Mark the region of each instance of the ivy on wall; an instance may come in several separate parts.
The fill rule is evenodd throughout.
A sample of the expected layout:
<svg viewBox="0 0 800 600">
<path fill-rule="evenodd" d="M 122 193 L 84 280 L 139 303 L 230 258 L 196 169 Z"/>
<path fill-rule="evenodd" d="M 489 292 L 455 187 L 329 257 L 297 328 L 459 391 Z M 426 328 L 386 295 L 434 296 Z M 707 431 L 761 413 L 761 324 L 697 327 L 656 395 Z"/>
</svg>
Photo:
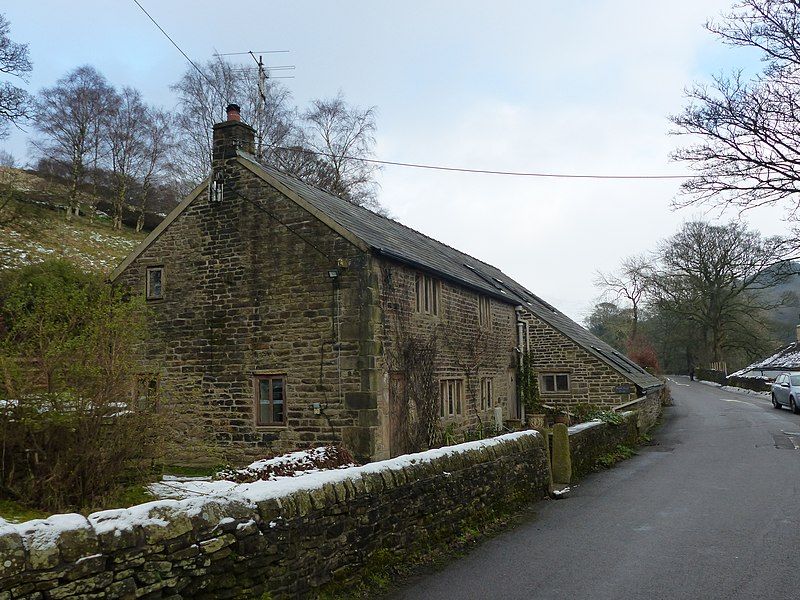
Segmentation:
<svg viewBox="0 0 800 600">
<path fill-rule="evenodd" d="M 536 414 L 542 412 L 540 393 L 538 381 L 538 375 L 533 367 L 531 353 L 527 351 L 523 353 L 517 368 L 518 372 L 517 376 L 518 392 L 521 403 L 525 408 L 527 414 Z"/>
</svg>

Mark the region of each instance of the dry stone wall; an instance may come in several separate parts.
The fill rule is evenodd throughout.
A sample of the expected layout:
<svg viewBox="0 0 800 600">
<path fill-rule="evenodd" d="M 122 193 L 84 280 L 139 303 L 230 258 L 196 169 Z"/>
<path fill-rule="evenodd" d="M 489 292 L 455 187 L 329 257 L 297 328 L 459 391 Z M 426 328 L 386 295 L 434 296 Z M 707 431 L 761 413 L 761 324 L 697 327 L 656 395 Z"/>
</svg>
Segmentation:
<svg viewBox="0 0 800 600">
<path fill-rule="evenodd" d="M 647 395 L 630 402 L 620 405 L 614 409 L 620 412 L 636 410 L 637 415 L 637 425 L 639 433 L 644 433 L 651 429 L 656 423 L 661 415 L 662 409 L 660 390 L 651 390 Z"/>
<path fill-rule="evenodd" d="M 476 524 L 544 497 L 548 493 L 549 471 L 546 443 L 536 432 L 527 431 L 352 468 L 295 478 L 287 482 L 260 482 L 242 485 L 240 491 L 225 498 L 205 497 L 179 501 L 161 501 L 127 509 L 100 512 L 89 516 L 64 515 L 0 529 L 0 600 L 30 600 L 112 598 L 182 598 L 273 597 L 303 597 L 330 581 L 345 585 L 355 579 L 378 551 L 399 555 L 423 548 L 446 547 L 465 525 Z"/>
<path fill-rule="evenodd" d="M 569 428 L 569 443 L 572 468 L 572 479 L 576 481 L 595 469 L 598 457 L 612 452 L 620 445 L 635 446 L 639 438 L 638 415 L 636 411 L 622 412 L 623 424 L 611 424 L 599 421 L 594 421 L 573 426 Z"/>
</svg>

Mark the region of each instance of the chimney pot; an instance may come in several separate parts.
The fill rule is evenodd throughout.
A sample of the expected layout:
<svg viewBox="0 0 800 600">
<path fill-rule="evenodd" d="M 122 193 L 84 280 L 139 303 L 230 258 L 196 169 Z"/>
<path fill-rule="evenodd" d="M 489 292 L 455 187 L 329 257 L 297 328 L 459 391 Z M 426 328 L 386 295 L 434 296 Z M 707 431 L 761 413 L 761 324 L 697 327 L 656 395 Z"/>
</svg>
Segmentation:
<svg viewBox="0 0 800 600">
<path fill-rule="evenodd" d="M 227 121 L 241 121 L 240 106 L 236 104 L 230 104 L 226 107 Z"/>
<path fill-rule="evenodd" d="M 800 325 L 797 325 L 796 328 L 796 339 L 799 343 L 800 341 Z"/>
</svg>

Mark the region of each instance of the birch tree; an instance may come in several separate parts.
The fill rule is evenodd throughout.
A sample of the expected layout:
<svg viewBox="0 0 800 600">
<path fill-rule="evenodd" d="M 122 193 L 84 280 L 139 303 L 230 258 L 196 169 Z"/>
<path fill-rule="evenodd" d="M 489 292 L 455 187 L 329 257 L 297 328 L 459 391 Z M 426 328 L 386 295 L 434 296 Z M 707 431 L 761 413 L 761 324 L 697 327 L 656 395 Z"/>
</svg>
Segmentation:
<svg viewBox="0 0 800 600">
<path fill-rule="evenodd" d="M 100 129 L 98 123 L 108 116 L 114 102 L 115 93 L 103 75 L 91 66 L 85 65 L 75 69 L 57 81 L 55 86 L 41 90 L 35 101 L 35 124 L 40 136 L 32 143 L 41 157 L 63 161 L 70 166 L 70 189 L 66 213 L 68 219 L 79 214 L 78 192 L 86 173 L 87 159 L 95 147 Z"/>
</svg>

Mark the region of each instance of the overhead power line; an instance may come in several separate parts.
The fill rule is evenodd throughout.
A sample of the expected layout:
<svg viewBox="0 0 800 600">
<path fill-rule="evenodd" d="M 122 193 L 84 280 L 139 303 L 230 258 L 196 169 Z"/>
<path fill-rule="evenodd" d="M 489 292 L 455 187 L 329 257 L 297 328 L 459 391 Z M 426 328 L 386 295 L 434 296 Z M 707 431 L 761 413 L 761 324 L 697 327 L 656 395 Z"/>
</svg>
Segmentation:
<svg viewBox="0 0 800 600">
<path fill-rule="evenodd" d="M 375 164 L 441 171 L 482 174 L 527 177 L 577 179 L 638 180 L 655 180 L 684 179 L 700 177 L 700 175 L 690 174 L 676 175 L 616 175 L 531 172 L 511 171 L 467 168 L 383 160 L 351 156 L 336 156 L 332 154 L 302 148 L 277 146 L 276 149 L 327 157 L 332 158 L 341 158 Z"/>
<path fill-rule="evenodd" d="M 289 50 L 272 50 L 270 51 L 251 51 L 241 52 L 219 53 L 215 53 L 215 56 L 231 56 L 253 54 L 253 53 L 257 54 L 280 53 L 289 53 Z"/>
<path fill-rule="evenodd" d="M 527 172 L 467 168 L 383 160 L 350 156 L 345 155 L 339 158 L 364 162 L 374 164 L 440 171 L 511 176 L 547 178 L 609 180 L 662 180 L 695 178 L 701 176 L 692 174 L 674 175 L 621 175 Z M 132 0 L 171 43 L 209 84 L 226 104 L 227 100 L 213 82 L 182 49 L 140 3 L 139 0 Z M 275 149 L 336 158 L 331 154 L 302 148 L 279 146 Z M 215 56 L 254 55 L 253 51 L 228 53 L 215 53 Z M 259 51 L 258 54 L 273 53 L 288 53 L 288 50 L 275 50 L 271 51 Z M 275 69 L 293 69 L 293 66 L 282 66 Z M 294 78 L 285 76 L 272 78 Z"/>
<path fill-rule="evenodd" d="M 222 94 L 215 84 L 197 65 L 182 49 L 166 31 L 161 26 L 140 3 L 138 0 L 132 0 L 152 22 L 171 43 L 210 85 L 214 91 L 218 94 L 224 105 L 227 101 L 227 100 L 224 94 Z"/>
</svg>

